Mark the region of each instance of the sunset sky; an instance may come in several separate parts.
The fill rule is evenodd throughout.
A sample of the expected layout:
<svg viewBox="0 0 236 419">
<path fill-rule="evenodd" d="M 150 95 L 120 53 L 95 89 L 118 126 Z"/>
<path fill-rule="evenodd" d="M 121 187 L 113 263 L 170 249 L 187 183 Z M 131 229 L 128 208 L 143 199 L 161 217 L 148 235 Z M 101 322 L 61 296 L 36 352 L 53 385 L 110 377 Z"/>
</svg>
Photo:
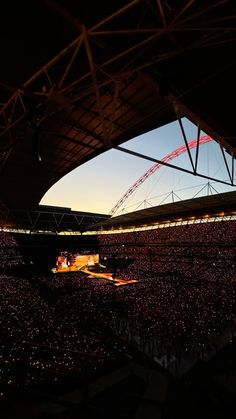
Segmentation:
<svg viewBox="0 0 236 419">
<path fill-rule="evenodd" d="M 69 207 L 76 210 L 103 213 L 108 213 L 130 186 L 155 163 L 112 149 L 95 158 L 74 170 L 59 181 L 47 192 L 41 201 L 41 204 Z M 163 166 L 137 189 L 133 195 L 125 202 L 118 212 L 121 213 L 128 212 L 150 206 L 157 205 L 164 201 L 164 203 L 171 202 L 173 195 L 169 192 L 174 191 L 174 199 L 180 198 L 185 199 L 191 198 L 202 189 L 202 194 L 207 194 L 207 180 L 172 169 Z M 183 137 L 178 122 L 175 122 L 135 138 L 121 145 L 124 147 L 160 160 L 169 153 L 184 144 Z M 219 146 L 215 141 L 201 146 L 199 154 L 199 172 L 217 178 L 228 180 L 227 173 Z M 183 122 L 188 141 L 197 138 L 197 127 L 184 118 Z M 186 168 L 191 169 L 189 158 L 186 152 L 170 163 Z M 215 190 L 219 192 L 236 190 L 235 188 L 217 183 L 211 183 L 210 191 Z M 195 159 L 195 150 L 192 150 L 192 155 Z"/>
</svg>

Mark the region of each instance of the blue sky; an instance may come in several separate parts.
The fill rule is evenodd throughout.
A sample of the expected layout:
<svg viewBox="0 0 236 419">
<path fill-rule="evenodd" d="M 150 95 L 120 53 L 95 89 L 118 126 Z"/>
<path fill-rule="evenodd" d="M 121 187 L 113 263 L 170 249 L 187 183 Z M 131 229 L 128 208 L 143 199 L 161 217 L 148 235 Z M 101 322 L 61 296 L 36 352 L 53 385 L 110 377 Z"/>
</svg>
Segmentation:
<svg viewBox="0 0 236 419">
<path fill-rule="evenodd" d="M 112 149 L 79 167 L 71 172 L 54 185 L 45 195 L 40 204 L 69 207 L 76 210 L 103 213 L 108 213 L 130 186 L 154 164 L 152 162 Z M 207 194 L 207 180 L 162 166 L 162 167 L 137 189 L 123 205 L 118 212 L 123 213 L 150 206 L 170 202 L 173 198 L 177 200 L 177 196 L 182 199 L 191 198 L 202 189 L 202 194 Z M 152 157 L 158 159 L 162 159 L 170 152 L 185 144 L 178 122 L 175 122 L 135 138 L 121 145 L 121 146 Z M 215 141 L 200 147 L 199 158 L 199 172 L 217 178 L 228 180 L 228 177 L 219 146 Z M 197 127 L 186 119 L 182 119 L 188 141 L 197 138 Z M 176 165 L 189 169 L 191 168 L 188 155 L 186 153 L 171 162 Z M 235 187 L 230 187 L 217 183 L 211 183 L 213 188 L 220 192 L 236 190 Z M 195 150 L 192 150 L 192 156 L 195 157 Z M 174 195 L 169 193 L 174 190 Z"/>
</svg>

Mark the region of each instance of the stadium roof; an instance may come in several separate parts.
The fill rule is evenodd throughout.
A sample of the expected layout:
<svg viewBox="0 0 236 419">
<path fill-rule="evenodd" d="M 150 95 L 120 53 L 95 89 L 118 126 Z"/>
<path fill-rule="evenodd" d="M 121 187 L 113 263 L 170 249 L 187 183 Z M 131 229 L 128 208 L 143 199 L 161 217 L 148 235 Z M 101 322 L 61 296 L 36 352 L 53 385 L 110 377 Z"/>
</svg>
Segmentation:
<svg viewBox="0 0 236 419">
<path fill-rule="evenodd" d="M 14 209 L 35 207 L 49 188 L 64 175 L 102 152 L 138 135 L 161 126 L 185 115 L 225 147 L 231 154 L 236 155 L 235 138 L 235 109 L 231 104 L 235 98 L 236 88 L 235 73 L 236 69 L 235 48 L 236 9 L 234 0 L 160 0 L 80 1 L 50 0 L 18 1 L 9 0 L 1 5 L 0 22 L 1 26 L 0 111 L 0 199 L 7 208 Z"/>
<path fill-rule="evenodd" d="M 198 219 L 200 218 L 219 217 L 231 215 L 236 215 L 236 192 L 229 192 L 220 194 L 206 196 L 198 198 L 180 201 L 161 205 L 136 211 L 118 216 L 112 217 L 106 214 L 101 214 L 77 211 L 64 207 L 40 205 L 30 210 L 26 209 L 12 210 L 5 213 L 0 207 L 0 225 L 6 228 L 29 230 L 33 232 L 72 232 L 79 232 L 120 229 L 133 228 L 173 222 Z"/>
<path fill-rule="evenodd" d="M 110 230 L 122 228 L 121 229 L 148 226 L 160 223 L 166 223 L 179 221 L 192 220 L 199 218 L 220 217 L 230 215 L 236 215 L 236 192 L 230 192 L 213 195 L 166 204 L 141 210 L 111 218 L 89 227 L 90 230 Z"/>
<path fill-rule="evenodd" d="M 88 212 L 74 211 L 69 208 L 53 206 L 40 205 L 31 209 L 25 209 L 13 210 L 6 212 L 0 208 L 0 224 L 6 228 L 15 229 L 20 229 L 34 231 L 42 231 L 59 232 L 63 231 L 72 232 L 78 232 L 86 231 L 91 224 L 95 224 L 104 221 L 109 218 L 109 215 Z"/>
</svg>

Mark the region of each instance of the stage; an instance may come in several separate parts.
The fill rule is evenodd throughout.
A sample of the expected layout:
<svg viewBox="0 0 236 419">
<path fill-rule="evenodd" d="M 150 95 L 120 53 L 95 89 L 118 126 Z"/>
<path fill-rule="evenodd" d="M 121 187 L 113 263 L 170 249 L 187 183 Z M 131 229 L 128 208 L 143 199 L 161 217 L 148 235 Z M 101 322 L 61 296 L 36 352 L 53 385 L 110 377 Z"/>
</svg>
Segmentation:
<svg viewBox="0 0 236 419">
<path fill-rule="evenodd" d="M 89 275 L 88 278 L 97 278 L 106 279 L 112 282 L 114 286 L 120 286 L 127 285 L 133 283 L 140 282 L 137 280 L 129 280 L 118 278 L 114 278 L 112 277 L 112 273 L 105 273 L 107 272 L 100 273 L 92 272 L 86 269 L 81 269 L 80 271 L 85 273 Z"/>
</svg>

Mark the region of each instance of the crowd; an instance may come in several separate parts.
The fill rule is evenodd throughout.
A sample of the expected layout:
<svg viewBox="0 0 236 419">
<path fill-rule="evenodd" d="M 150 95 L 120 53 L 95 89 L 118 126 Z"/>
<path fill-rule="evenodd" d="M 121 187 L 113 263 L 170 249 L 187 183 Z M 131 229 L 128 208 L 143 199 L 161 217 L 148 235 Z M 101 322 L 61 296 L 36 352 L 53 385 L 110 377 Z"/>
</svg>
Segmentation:
<svg viewBox="0 0 236 419">
<path fill-rule="evenodd" d="M 96 278 L 92 279 L 82 272 L 52 275 L 38 274 L 25 279 L 13 275 L 0 275 L 0 328 L 2 337 L 0 359 L 0 386 L 2 395 L 7 386 L 29 386 L 47 382 L 57 386 L 65 381 L 65 377 L 85 377 L 91 376 L 119 358 L 122 353 L 136 347 L 154 357 L 164 354 L 180 359 L 186 352 L 198 357 L 217 347 L 222 336 L 235 333 L 236 320 L 235 315 L 235 243 L 230 228 L 234 231 L 234 223 L 210 223 L 211 229 L 206 224 L 192 225 L 181 232 L 181 227 L 175 227 L 168 233 L 168 228 L 128 234 L 99 236 L 101 255 L 110 258 L 116 257 L 121 261 L 125 256 L 130 261 L 117 267 L 117 277 L 139 279 L 137 283 L 116 287 L 109 280 Z M 6 250 L 12 246 L 6 244 Z M 9 239 L 4 238 L 4 244 Z M 167 232 L 170 238 L 168 243 Z"/>
<path fill-rule="evenodd" d="M 232 220 L 227 221 L 201 222 L 191 224 L 186 224 L 161 228 L 155 228 L 148 230 L 128 232 L 127 233 L 109 234 L 101 234 L 99 237 L 99 241 L 101 245 L 109 245 L 119 243 L 142 243 L 175 242 L 208 243 L 215 243 L 222 242 L 232 244 L 236 239 L 236 223 Z"/>
<path fill-rule="evenodd" d="M 0 247 L 17 247 L 18 245 L 15 239 L 12 234 L 10 234 L 7 232 L 2 230 L 1 232 L 0 230 Z"/>
<path fill-rule="evenodd" d="M 63 381 L 65 375 L 77 376 L 76 375 L 86 376 L 93 373 L 105 363 L 115 358 L 118 351 L 114 341 L 110 342 L 110 338 L 97 329 L 95 310 L 91 295 L 90 288 L 83 274 L 77 273 L 70 285 L 68 276 L 53 277 L 47 276 L 35 277 L 29 280 L 12 276 L 0 275 L 0 322 L 2 341 L 0 360 L 0 384 L 16 386 L 20 384 L 25 386 L 39 383 L 46 380 L 49 375 L 54 379 L 55 383 Z M 50 298 L 50 291 L 54 295 L 59 288 L 61 292 L 54 299 Z M 73 293 L 68 289 L 73 286 Z"/>
<path fill-rule="evenodd" d="M 198 223 L 194 224 L 127 233 L 100 235 L 99 238 L 101 249 L 101 253 L 108 258 L 129 258 L 132 262 L 126 270 L 126 274 L 132 275 L 134 279 L 143 278 L 147 273 L 156 274 L 161 274 L 172 273 L 183 278 L 213 281 L 215 280 L 223 282 L 235 282 L 236 252 L 236 223 L 233 221 L 224 221 L 220 222 Z"/>
<path fill-rule="evenodd" d="M 211 284 L 198 281 L 192 282 L 171 277 L 162 277 L 158 279 L 150 277 L 138 283 L 135 287 L 130 287 L 125 297 L 128 309 L 127 318 L 118 318 L 116 326 L 119 334 L 126 333 L 128 341 L 137 340 L 143 348 L 148 347 L 153 354 L 165 354 L 174 355 L 178 360 L 186 350 L 196 356 L 201 356 L 203 352 L 212 349 L 212 345 L 216 345 L 219 338 L 229 329 L 233 335 L 235 327 L 235 289 L 233 285 L 218 283 Z M 127 291 L 120 288 L 119 293 Z"/>
<path fill-rule="evenodd" d="M 172 273 L 183 278 L 203 280 L 208 281 L 235 282 L 236 252 L 236 247 L 208 246 L 182 246 L 184 245 L 166 246 L 161 245 L 155 246 L 136 246 L 118 247 L 116 246 L 102 247 L 103 254 L 109 259 L 118 258 L 128 258 L 131 262 L 127 269 L 123 272 L 122 270 L 117 272 L 117 275 L 131 275 L 135 279 L 144 278 L 147 273 L 155 274 L 159 275 Z"/>
<path fill-rule="evenodd" d="M 0 261 L 1 261 L 0 265 L 0 269 L 5 268 L 16 266 L 17 266 L 23 263 L 23 259 L 17 243 L 15 239 L 12 235 L 7 232 L 3 231 L 0 231 Z"/>
</svg>

